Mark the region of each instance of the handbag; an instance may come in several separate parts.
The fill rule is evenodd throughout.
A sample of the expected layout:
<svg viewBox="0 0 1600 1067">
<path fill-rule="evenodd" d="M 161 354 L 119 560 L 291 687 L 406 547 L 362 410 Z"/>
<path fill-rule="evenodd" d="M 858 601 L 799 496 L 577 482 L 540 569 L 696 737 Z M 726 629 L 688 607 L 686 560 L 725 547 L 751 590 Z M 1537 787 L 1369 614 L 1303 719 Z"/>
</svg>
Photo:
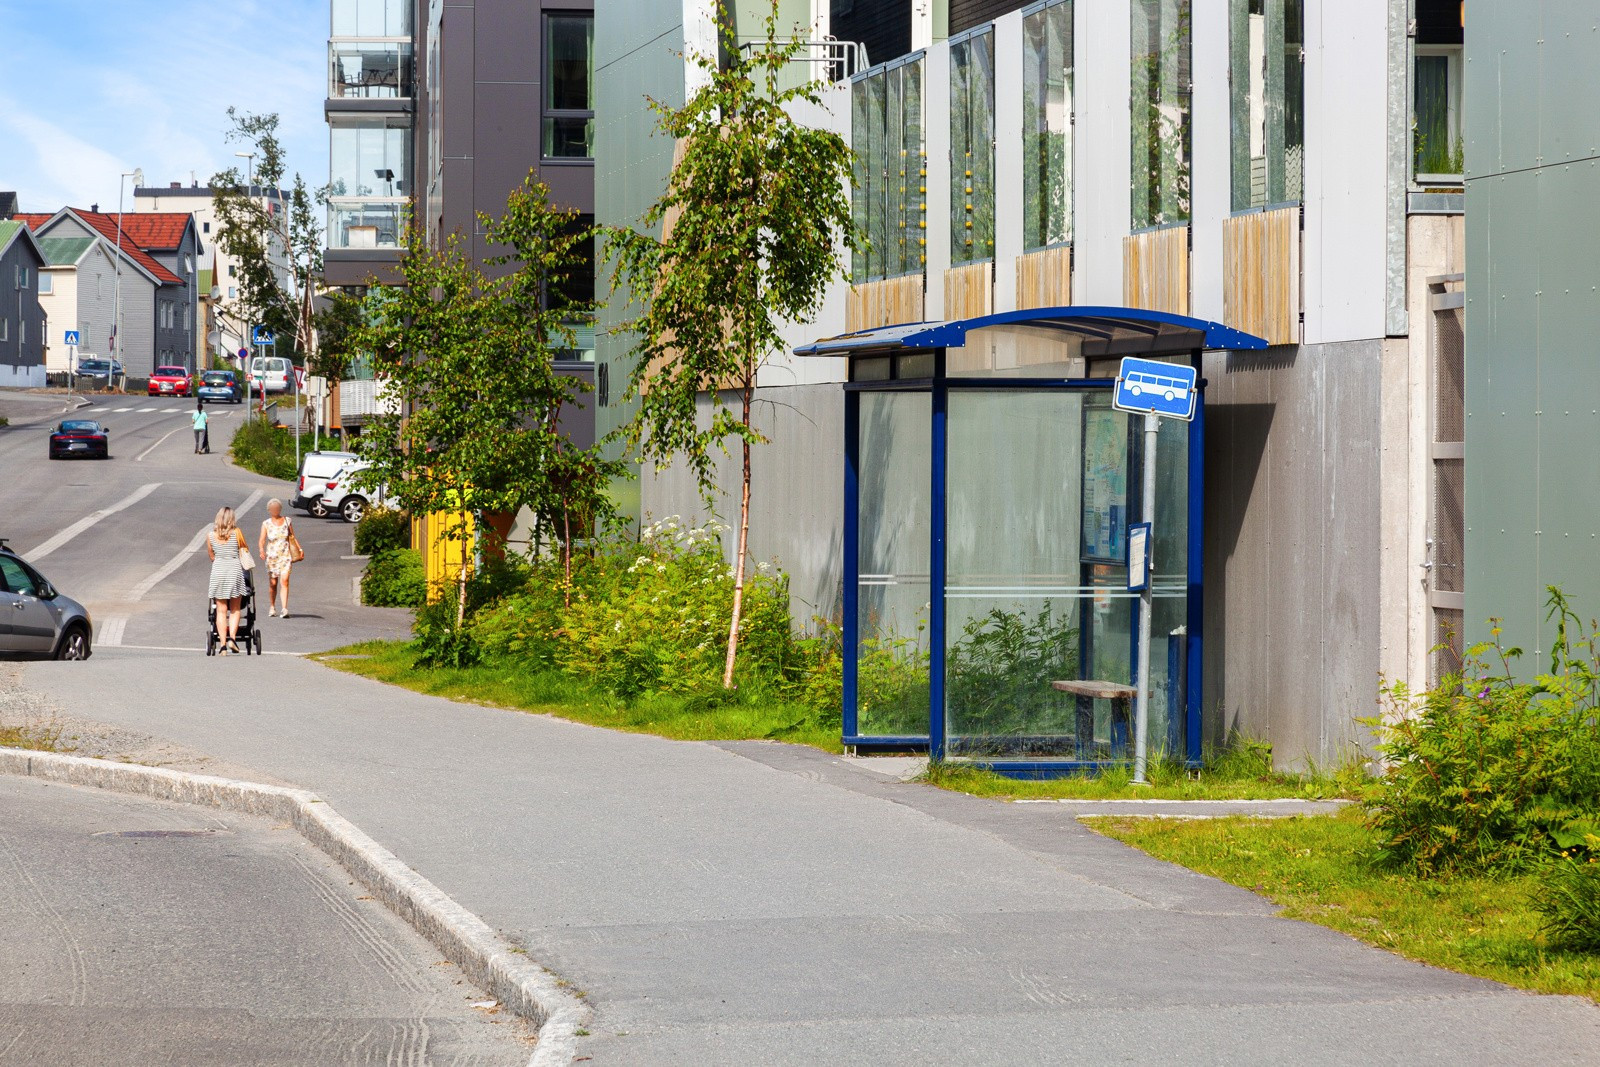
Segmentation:
<svg viewBox="0 0 1600 1067">
<path fill-rule="evenodd" d="M 247 572 L 253 570 L 256 564 L 253 556 L 244 541 L 243 535 L 239 534 L 240 543 L 239 546 L 239 559 L 242 570 Z"/>
<path fill-rule="evenodd" d="M 287 537 L 287 543 L 291 562 L 297 563 L 303 561 L 305 557 L 305 553 L 293 530 L 292 521 L 289 525 Z"/>
</svg>

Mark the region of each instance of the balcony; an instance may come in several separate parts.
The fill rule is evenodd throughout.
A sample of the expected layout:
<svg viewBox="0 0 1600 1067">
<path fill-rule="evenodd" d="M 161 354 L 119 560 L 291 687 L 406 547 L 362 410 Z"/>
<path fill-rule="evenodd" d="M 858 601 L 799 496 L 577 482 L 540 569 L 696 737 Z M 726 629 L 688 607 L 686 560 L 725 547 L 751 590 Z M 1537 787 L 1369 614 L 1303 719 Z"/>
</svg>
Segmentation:
<svg viewBox="0 0 1600 1067">
<path fill-rule="evenodd" d="M 407 201 L 403 198 L 334 197 L 329 200 L 328 243 L 329 249 L 398 249 L 403 232 L 403 214 Z"/>
<path fill-rule="evenodd" d="M 412 43 L 398 41 L 334 40 L 329 42 L 330 76 L 328 94 L 329 100 L 404 100 L 413 97 L 414 61 Z"/>
</svg>

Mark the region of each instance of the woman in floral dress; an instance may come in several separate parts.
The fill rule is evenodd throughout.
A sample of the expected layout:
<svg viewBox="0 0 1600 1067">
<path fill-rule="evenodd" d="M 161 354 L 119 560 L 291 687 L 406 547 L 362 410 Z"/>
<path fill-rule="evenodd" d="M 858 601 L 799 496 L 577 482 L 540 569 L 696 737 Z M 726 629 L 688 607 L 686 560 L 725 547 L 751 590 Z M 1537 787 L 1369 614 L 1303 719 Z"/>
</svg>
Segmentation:
<svg viewBox="0 0 1600 1067">
<path fill-rule="evenodd" d="M 269 582 L 269 616 L 289 617 L 288 600 L 290 573 L 293 563 L 290 542 L 293 535 L 292 521 L 282 514 L 282 502 L 274 497 L 267 504 L 268 517 L 262 524 L 258 546 L 268 574 Z"/>
</svg>

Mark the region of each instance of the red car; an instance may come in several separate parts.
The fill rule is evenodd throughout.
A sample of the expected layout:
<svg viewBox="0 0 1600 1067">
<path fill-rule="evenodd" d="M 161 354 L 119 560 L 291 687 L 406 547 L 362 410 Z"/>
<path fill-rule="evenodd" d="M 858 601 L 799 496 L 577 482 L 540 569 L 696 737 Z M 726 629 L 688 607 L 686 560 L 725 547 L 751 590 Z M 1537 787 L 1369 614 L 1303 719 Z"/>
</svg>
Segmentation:
<svg viewBox="0 0 1600 1067">
<path fill-rule="evenodd" d="M 156 368 L 148 381 L 148 395 L 153 396 L 161 395 L 190 396 L 191 381 L 187 368 L 180 366 L 164 366 Z"/>
</svg>

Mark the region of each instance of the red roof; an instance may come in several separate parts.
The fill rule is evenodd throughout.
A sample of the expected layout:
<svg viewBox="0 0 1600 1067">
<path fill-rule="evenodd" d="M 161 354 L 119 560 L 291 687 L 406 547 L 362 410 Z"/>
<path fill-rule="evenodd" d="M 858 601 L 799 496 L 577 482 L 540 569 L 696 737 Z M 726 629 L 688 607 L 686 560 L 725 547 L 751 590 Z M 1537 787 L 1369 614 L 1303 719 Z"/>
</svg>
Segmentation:
<svg viewBox="0 0 1600 1067">
<path fill-rule="evenodd" d="M 143 250 L 174 250 L 178 248 L 192 218 L 192 214 L 173 212 L 146 212 L 123 215 L 123 230 L 126 238 Z"/>
<path fill-rule="evenodd" d="M 132 222 L 141 216 L 125 213 L 123 220 L 121 247 L 124 254 L 165 284 L 184 284 L 183 280 L 146 253 L 130 232 Z M 76 216 L 99 233 L 106 241 L 114 246 L 118 244 L 118 233 L 117 216 L 109 214 L 92 212 L 78 209 L 70 209 Z"/>
<path fill-rule="evenodd" d="M 17 213 L 14 218 L 25 223 L 31 231 L 37 232 L 41 226 L 55 216 L 47 213 Z"/>
</svg>

